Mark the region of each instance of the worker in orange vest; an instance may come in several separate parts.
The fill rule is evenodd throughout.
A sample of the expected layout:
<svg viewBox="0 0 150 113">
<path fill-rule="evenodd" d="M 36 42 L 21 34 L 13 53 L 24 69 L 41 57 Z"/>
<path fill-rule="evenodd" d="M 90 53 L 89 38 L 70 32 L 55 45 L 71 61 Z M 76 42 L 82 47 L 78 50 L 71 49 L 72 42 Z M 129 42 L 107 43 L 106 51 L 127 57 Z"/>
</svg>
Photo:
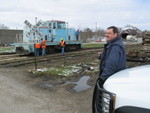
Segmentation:
<svg viewBox="0 0 150 113">
<path fill-rule="evenodd" d="M 62 50 L 61 54 L 64 54 L 65 52 L 65 44 L 66 46 L 64 39 L 61 39 L 60 44 L 60 46 Z"/>
<path fill-rule="evenodd" d="M 45 54 L 46 56 L 46 44 L 47 40 L 45 40 L 41 42 L 42 52 L 43 57 Z"/>
<path fill-rule="evenodd" d="M 35 46 L 36 52 L 36 56 L 39 56 L 40 52 L 41 43 L 36 43 Z"/>
</svg>

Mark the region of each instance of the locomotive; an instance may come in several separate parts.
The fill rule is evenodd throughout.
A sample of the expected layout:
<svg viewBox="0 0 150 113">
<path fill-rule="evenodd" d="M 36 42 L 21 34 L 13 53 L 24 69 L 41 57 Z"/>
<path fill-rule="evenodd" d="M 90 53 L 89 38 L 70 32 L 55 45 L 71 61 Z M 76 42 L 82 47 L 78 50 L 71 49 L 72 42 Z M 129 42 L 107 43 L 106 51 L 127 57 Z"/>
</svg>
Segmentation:
<svg viewBox="0 0 150 113">
<path fill-rule="evenodd" d="M 60 48 L 59 44 L 61 39 L 64 39 L 66 43 L 65 51 L 68 51 L 74 49 L 81 49 L 82 44 L 80 40 L 79 33 L 78 29 L 77 31 L 73 28 L 68 28 L 68 23 L 64 21 L 55 20 L 45 21 L 41 21 L 41 20 L 36 23 L 36 25 L 33 25 L 28 21 L 27 20 L 23 23 L 25 23 L 25 26 L 23 32 L 23 42 L 21 43 L 17 43 L 16 46 L 16 53 L 22 55 L 28 55 L 32 53 L 34 53 L 34 44 L 37 43 L 41 43 L 43 39 L 44 40 L 47 40 L 46 48 L 46 52 L 49 53 L 50 53 L 54 50 L 60 50 Z"/>
</svg>

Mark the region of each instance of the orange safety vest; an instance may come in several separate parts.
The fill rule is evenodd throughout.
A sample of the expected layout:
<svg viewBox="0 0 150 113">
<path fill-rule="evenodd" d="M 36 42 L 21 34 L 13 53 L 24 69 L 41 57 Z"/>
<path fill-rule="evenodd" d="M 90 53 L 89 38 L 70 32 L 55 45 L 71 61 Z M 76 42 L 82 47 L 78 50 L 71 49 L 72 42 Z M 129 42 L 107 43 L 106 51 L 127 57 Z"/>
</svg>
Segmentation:
<svg viewBox="0 0 150 113">
<path fill-rule="evenodd" d="M 43 49 L 46 49 L 46 46 L 42 46 Z"/>
<path fill-rule="evenodd" d="M 60 45 L 61 47 L 65 47 L 65 41 L 60 41 Z"/>
<path fill-rule="evenodd" d="M 41 44 L 42 48 L 46 48 L 46 40 L 44 40 Z"/>
<path fill-rule="evenodd" d="M 41 44 L 40 43 L 36 43 L 35 46 L 35 48 L 40 48 Z"/>
</svg>

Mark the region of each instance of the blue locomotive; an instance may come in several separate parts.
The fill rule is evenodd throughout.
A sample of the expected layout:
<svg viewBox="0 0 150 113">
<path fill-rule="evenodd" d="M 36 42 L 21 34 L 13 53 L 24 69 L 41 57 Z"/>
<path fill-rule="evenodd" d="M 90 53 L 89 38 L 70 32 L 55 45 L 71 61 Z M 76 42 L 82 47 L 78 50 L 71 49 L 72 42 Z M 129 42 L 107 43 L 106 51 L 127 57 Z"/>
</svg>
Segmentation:
<svg viewBox="0 0 150 113">
<path fill-rule="evenodd" d="M 68 51 L 72 49 L 80 49 L 82 45 L 82 43 L 80 41 L 79 32 L 72 28 L 68 28 L 68 23 L 64 21 L 53 20 L 49 21 L 39 21 L 35 24 L 37 25 L 32 25 L 31 23 L 26 20 L 24 23 L 25 23 L 25 26 L 23 32 L 23 43 L 17 43 L 16 46 L 16 53 L 22 55 L 28 55 L 32 53 L 34 53 L 34 45 L 35 43 L 39 43 L 43 40 L 47 40 L 46 48 L 46 52 L 49 53 L 54 50 L 59 50 L 60 48 L 59 44 L 61 39 L 64 39 L 66 44 L 65 51 Z"/>
</svg>

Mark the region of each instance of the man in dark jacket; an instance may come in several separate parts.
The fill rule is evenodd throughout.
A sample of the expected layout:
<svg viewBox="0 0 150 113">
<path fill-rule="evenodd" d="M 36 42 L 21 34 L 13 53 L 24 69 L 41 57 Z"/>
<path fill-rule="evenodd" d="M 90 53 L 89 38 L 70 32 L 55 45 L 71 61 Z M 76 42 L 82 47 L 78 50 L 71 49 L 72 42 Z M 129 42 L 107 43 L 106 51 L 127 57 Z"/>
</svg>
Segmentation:
<svg viewBox="0 0 150 113">
<path fill-rule="evenodd" d="M 107 30 L 106 34 L 107 44 L 104 45 L 104 50 L 102 54 L 101 54 L 100 71 L 99 76 L 101 83 L 102 84 L 103 84 L 105 80 L 113 74 L 117 72 L 126 68 L 126 54 L 124 45 L 122 40 L 119 36 L 118 38 L 118 29 L 114 26 L 110 26 L 112 27 L 108 27 Z"/>
<path fill-rule="evenodd" d="M 107 28 L 106 36 L 107 40 L 107 44 L 104 45 L 104 49 L 103 53 L 99 56 L 101 56 L 100 69 L 99 77 L 95 86 L 94 92 L 93 94 L 93 98 L 92 111 L 93 113 L 97 113 L 96 110 L 97 109 L 98 111 L 97 105 L 98 107 L 97 103 L 100 103 L 97 101 L 101 99 L 102 98 L 97 96 L 100 95 L 102 95 L 101 92 L 98 91 L 98 87 L 97 82 L 99 85 L 99 87 L 103 88 L 103 83 L 104 85 L 105 80 L 113 74 L 126 68 L 126 56 L 125 47 L 124 47 L 122 39 L 119 37 L 118 36 L 118 29 L 114 26 L 112 26 Z"/>
</svg>

